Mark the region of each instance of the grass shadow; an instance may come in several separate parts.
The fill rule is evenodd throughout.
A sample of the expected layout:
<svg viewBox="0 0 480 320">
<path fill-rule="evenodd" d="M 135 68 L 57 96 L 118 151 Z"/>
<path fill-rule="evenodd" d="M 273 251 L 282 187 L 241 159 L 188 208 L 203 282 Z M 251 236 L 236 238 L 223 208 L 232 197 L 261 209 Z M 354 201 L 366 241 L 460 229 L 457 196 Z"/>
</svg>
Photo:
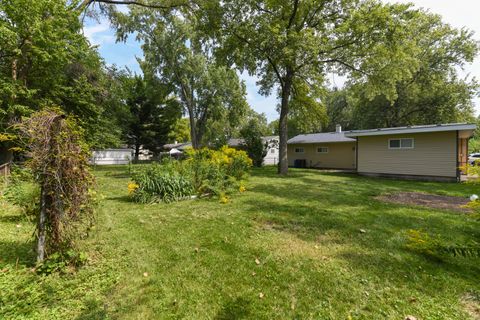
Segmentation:
<svg viewBox="0 0 480 320">
<path fill-rule="evenodd" d="M 0 223 L 15 223 L 24 222 L 28 222 L 28 220 L 26 216 L 22 214 L 20 215 L 14 215 L 0 216 Z"/>
<path fill-rule="evenodd" d="M 90 299 L 91 300 L 87 300 L 84 304 L 85 309 L 80 315 L 75 318 L 75 320 L 96 320 L 109 319 L 107 311 L 106 305 L 103 304 L 96 300 Z"/>
<path fill-rule="evenodd" d="M 0 264 L 16 265 L 26 267 L 31 267 L 35 265 L 35 259 L 34 244 L 32 239 L 27 242 L 4 241 L 0 241 Z"/>
<path fill-rule="evenodd" d="M 105 200 L 112 201 L 114 201 L 124 203 L 135 204 L 135 203 L 132 199 L 132 198 L 126 195 L 122 196 L 110 196 L 105 198 Z"/>
<path fill-rule="evenodd" d="M 215 315 L 214 320 L 225 320 L 242 319 L 246 319 L 250 318 L 251 312 L 251 307 L 249 301 L 242 297 L 237 297 L 226 302 L 223 306 L 221 310 Z"/>
</svg>

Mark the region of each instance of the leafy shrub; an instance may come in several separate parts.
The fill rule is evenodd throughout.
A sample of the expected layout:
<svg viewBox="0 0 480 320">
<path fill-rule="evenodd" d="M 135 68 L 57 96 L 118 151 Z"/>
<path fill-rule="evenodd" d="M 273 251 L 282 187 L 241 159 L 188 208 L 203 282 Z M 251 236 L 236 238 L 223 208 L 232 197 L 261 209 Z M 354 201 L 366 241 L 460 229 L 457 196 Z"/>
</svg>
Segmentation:
<svg viewBox="0 0 480 320">
<path fill-rule="evenodd" d="M 213 150 L 205 148 L 197 150 L 191 149 L 187 151 L 187 158 L 184 169 L 188 171 L 192 179 L 195 190 L 201 195 L 206 194 L 221 195 L 232 192 L 239 189 L 243 179 L 247 178 L 248 170 L 252 165 L 252 161 L 245 151 L 235 149 L 225 146 L 218 150 Z"/>
<path fill-rule="evenodd" d="M 38 186 L 34 181 L 33 175 L 29 169 L 17 166 L 13 166 L 12 171 L 5 188 L 4 195 L 5 199 L 11 203 L 20 207 L 25 214 L 30 217 L 34 217 L 38 211 L 39 207 L 40 191 Z"/>
<path fill-rule="evenodd" d="M 427 233 L 417 230 L 408 230 L 407 248 L 425 255 L 434 256 L 450 255 L 456 257 L 480 257 L 480 244 L 475 242 L 468 244 L 461 244 L 447 245 L 442 242 L 440 238 L 436 237 L 432 237 Z"/>
<path fill-rule="evenodd" d="M 205 148 L 197 150 L 191 149 L 187 151 L 187 159 L 183 161 L 165 160 L 160 165 L 156 164 L 145 166 L 132 174 L 132 182 L 128 184 L 129 195 L 137 202 L 143 203 L 176 201 L 187 198 L 195 193 L 201 196 L 217 196 L 223 199 L 228 199 L 226 195 L 238 190 L 243 193 L 246 189 L 242 181 L 247 178 L 248 170 L 252 165 L 252 161 L 245 152 L 223 146 L 220 150 L 213 150 Z"/>
<path fill-rule="evenodd" d="M 132 177 L 133 183 L 129 183 L 129 194 L 133 197 L 134 201 L 142 203 L 167 202 L 177 201 L 188 197 L 192 195 L 194 191 L 191 181 L 188 177 L 183 176 L 178 172 L 172 171 L 161 165 L 154 164 L 143 168 L 138 172 L 134 173 Z"/>
<path fill-rule="evenodd" d="M 87 262 L 88 258 L 87 254 L 83 252 L 77 252 L 73 250 L 68 250 L 64 252 L 57 252 L 52 254 L 46 259 L 42 262 L 37 265 L 35 269 L 37 273 L 46 275 L 51 274 L 55 272 L 66 272 L 68 267 L 76 268 L 82 266 Z"/>
<path fill-rule="evenodd" d="M 466 180 L 466 183 L 472 183 L 476 184 L 480 183 L 480 179 L 478 178 L 473 178 L 476 177 L 480 177 L 480 160 L 476 160 L 474 165 L 472 165 L 468 163 L 465 165 L 460 167 L 459 169 L 465 173 L 466 175 L 470 177 L 470 179 Z"/>
</svg>

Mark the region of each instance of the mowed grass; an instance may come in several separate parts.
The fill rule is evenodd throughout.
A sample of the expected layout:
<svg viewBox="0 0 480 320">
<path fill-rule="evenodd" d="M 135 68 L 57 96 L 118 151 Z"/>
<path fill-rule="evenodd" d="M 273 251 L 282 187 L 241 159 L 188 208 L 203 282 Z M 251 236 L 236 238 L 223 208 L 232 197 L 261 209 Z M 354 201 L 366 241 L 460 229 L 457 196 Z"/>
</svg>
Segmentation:
<svg viewBox="0 0 480 320">
<path fill-rule="evenodd" d="M 229 204 L 221 204 L 216 200 L 191 200 L 171 204 L 141 205 L 130 202 L 127 195 L 127 167 L 97 168 L 98 188 L 102 197 L 97 212 L 97 225 L 78 246 L 89 255 L 89 263 L 76 272 L 43 276 L 30 272 L 34 262 L 32 235 L 34 225 L 26 220 L 18 209 L 3 202 L 0 209 L 0 319 L 351 319 L 404 319 L 408 314 L 423 319 L 470 319 L 480 296 L 480 259 L 446 258 L 442 260 L 429 258 L 406 248 L 406 235 L 409 229 L 419 229 L 439 236 L 447 243 L 465 243 L 472 239 L 480 239 L 480 221 L 459 213 L 383 203 L 373 198 L 380 194 L 398 191 L 416 191 L 465 197 L 478 191 L 478 187 L 451 183 L 431 183 L 384 180 L 306 170 L 291 170 L 288 177 L 278 177 L 273 167 L 254 170 L 246 193 L 234 195 Z"/>
</svg>

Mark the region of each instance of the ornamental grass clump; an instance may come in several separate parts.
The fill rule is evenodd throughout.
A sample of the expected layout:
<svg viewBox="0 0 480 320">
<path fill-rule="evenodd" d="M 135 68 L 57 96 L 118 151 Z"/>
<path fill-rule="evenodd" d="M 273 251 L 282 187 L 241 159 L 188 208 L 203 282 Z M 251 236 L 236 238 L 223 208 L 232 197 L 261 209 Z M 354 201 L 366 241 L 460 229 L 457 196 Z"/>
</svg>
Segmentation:
<svg viewBox="0 0 480 320">
<path fill-rule="evenodd" d="M 145 167 L 139 171 L 134 173 L 132 177 L 133 182 L 128 185 L 129 193 L 133 200 L 140 203 L 169 202 L 177 201 L 188 198 L 194 193 L 194 190 L 191 181 L 188 177 L 181 175 L 181 173 L 170 170 L 161 165 L 154 164 Z"/>
</svg>

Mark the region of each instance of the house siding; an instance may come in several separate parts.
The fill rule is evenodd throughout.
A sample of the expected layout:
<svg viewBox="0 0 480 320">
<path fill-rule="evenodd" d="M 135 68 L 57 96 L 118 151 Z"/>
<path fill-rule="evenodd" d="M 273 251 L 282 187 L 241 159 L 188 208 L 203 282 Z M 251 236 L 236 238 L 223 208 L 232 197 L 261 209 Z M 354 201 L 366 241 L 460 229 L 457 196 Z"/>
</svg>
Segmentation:
<svg viewBox="0 0 480 320">
<path fill-rule="evenodd" d="M 358 137 L 358 173 L 364 173 L 395 175 L 428 176 L 435 177 L 448 177 L 455 178 L 457 174 L 457 163 L 456 146 L 457 140 L 455 131 L 445 132 L 424 133 L 372 136 L 362 136 Z M 389 149 L 389 139 L 394 139 L 397 138 L 414 138 L 414 149 Z"/>
<path fill-rule="evenodd" d="M 288 144 L 288 156 L 289 166 L 294 166 L 295 160 L 300 159 L 305 159 L 307 167 L 339 169 L 344 169 L 355 170 L 355 142 L 341 142 L 339 143 L 324 143 L 302 144 Z M 328 147 L 328 153 L 317 153 L 317 147 Z M 299 147 L 304 148 L 305 153 L 295 153 L 295 148 Z"/>
<path fill-rule="evenodd" d="M 122 165 L 129 164 L 132 158 L 132 150 L 128 149 L 118 150 L 101 150 L 93 151 L 91 161 L 92 164 L 99 165 L 112 165 L 117 164 Z"/>
<path fill-rule="evenodd" d="M 274 165 L 278 164 L 279 160 L 279 149 L 274 147 L 275 148 L 269 148 L 265 157 L 264 156 L 264 160 L 263 164 L 266 165 Z M 272 151 L 273 149 L 273 153 Z"/>
</svg>

